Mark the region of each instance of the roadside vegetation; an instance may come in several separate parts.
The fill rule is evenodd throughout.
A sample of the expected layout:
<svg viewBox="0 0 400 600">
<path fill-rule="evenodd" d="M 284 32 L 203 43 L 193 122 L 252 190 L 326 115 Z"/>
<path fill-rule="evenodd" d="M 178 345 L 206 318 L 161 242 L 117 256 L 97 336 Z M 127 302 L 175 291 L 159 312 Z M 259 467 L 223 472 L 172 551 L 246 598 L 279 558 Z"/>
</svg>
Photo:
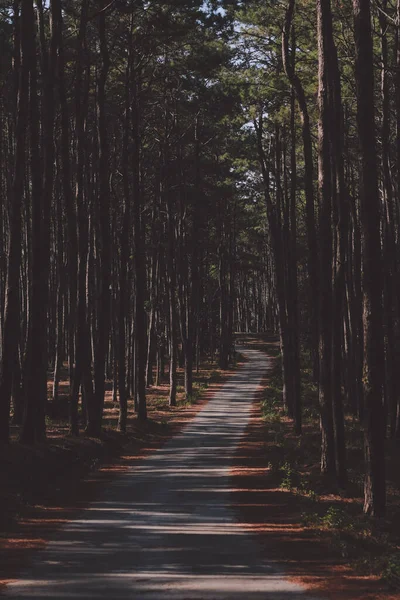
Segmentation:
<svg viewBox="0 0 400 600">
<path fill-rule="evenodd" d="M 313 381 L 311 367 L 305 354 L 301 356 L 302 370 L 303 432 L 301 436 L 294 435 L 292 423 L 282 405 L 282 383 L 281 356 L 278 342 L 272 337 L 261 336 L 255 341 L 247 338 L 246 346 L 266 351 L 273 359 L 273 366 L 268 375 L 268 382 L 260 398 L 265 440 L 264 450 L 268 461 L 268 485 L 296 496 L 297 503 L 301 508 L 301 525 L 310 530 L 317 539 L 327 541 L 340 562 L 347 564 L 361 575 L 378 576 L 387 584 L 389 590 L 400 591 L 400 469 L 398 441 L 386 439 L 388 493 L 388 512 L 385 519 L 372 519 L 363 513 L 363 431 L 357 416 L 346 413 L 346 440 L 348 471 L 348 482 L 340 488 L 334 480 L 321 474 L 320 463 L 321 432 L 319 418 L 318 389 Z"/>
</svg>

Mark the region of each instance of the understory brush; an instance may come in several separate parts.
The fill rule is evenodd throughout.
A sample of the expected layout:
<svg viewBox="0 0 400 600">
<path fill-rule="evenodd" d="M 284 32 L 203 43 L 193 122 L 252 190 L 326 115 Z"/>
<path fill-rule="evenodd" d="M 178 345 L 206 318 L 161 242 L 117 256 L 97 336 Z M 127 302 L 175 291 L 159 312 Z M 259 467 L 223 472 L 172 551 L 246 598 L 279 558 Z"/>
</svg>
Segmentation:
<svg viewBox="0 0 400 600">
<path fill-rule="evenodd" d="M 352 415 L 346 415 L 346 434 L 348 481 L 344 488 L 320 473 L 320 452 L 321 447 L 318 398 L 318 390 L 313 380 L 310 367 L 303 356 L 302 383 L 303 433 L 300 437 L 293 432 L 293 424 L 285 412 L 282 401 L 282 378 L 280 357 L 277 357 L 261 400 L 261 407 L 265 430 L 265 445 L 269 463 L 267 477 L 279 489 L 296 495 L 302 512 L 302 525 L 329 542 L 333 550 L 348 564 L 364 575 L 374 575 L 382 578 L 391 588 L 400 589 L 400 499 L 399 495 L 400 471 L 398 444 L 389 440 L 387 444 L 388 466 L 388 517 L 383 521 L 377 521 L 363 514 L 363 431 L 358 419 Z"/>
</svg>

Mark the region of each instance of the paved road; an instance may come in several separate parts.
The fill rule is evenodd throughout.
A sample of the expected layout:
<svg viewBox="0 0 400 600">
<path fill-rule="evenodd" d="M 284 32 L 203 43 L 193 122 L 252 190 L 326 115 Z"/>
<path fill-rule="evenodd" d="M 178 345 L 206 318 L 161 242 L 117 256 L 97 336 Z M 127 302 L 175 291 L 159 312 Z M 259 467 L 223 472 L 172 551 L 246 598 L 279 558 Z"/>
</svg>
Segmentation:
<svg viewBox="0 0 400 600">
<path fill-rule="evenodd" d="M 230 478 L 229 469 L 235 449 L 250 417 L 251 402 L 268 364 L 268 357 L 257 350 L 243 350 L 249 360 L 232 376 L 218 393 L 179 434 L 151 456 L 118 478 L 105 493 L 76 519 L 58 532 L 57 538 L 37 554 L 33 565 L 17 582 L 8 587 L 5 596 L 12 598 L 65 600 L 69 599 L 150 600 L 308 600 L 301 587 L 288 580 L 262 559 L 256 538 L 238 525 L 229 503 Z"/>
</svg>

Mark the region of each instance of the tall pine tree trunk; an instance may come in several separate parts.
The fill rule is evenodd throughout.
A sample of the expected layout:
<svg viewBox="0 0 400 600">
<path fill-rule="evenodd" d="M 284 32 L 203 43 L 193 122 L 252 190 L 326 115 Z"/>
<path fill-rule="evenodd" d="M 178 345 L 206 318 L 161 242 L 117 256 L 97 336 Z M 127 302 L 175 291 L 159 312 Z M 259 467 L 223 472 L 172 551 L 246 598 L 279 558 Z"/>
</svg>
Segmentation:
<svg viewBox="0 0 400 600">
<path fill-rule="evenodd" d="M 319 298 L 319 332 L 320 338 L 319 349 L 320 355 L 319 378 L 319 398 L 321 417 L 321 432 L 322 436 L 321 453 L 321 472 L 330 476 L 336 473 L 333 416 L 332 391 L 332 313 L 333 309 L 332 298 L 332 256 L 333 250 L 332 227 L 332 197 L 333 189 L 331 155 L 331 141 L 332 113 L 330 104 L 329 57 L 329 47 L 327 38 L 330 18 L 330 0 L 317 0 L 318 48 L 318 95 L 319 115 L 318 138 L 318 173 L 320 201 L 320 275 Z"/>
<path fill-rule="evenodd" d="M 45 438 L 45 412 L 47 400 L 47 314 L 49 287 L 50 249 L 50 213 L 52 201 L 54 170 L 54 74 L 56 65 L 55 38 L 53 29 L 49 49 L 45 37 L 43 8 L 42 1 L 38 2 L 39 30 L 41 53 L 43 91 L 42 114 L 39 109 L 36 46 L 36 22 L 33 5 L 29 7 L 31 22 L 30 42 L 31 46 L 30 91 L 30 139 L 32 190 L 32 226 L 31 237 L 32 259 L 30 309 L 30 315 L 24 377 L 25 381 L 25 409 L 20 441 L 31 444 Z M 43 143 L 44 165 L 42 182 L 42 163 L 40 153 L 40 126 L 41 122 L 43 130 Z"/>
<path fill-rule="evenodd" d="M 363 233 L 363 283 L 364 305 L 364 389 L 365 411 L 365 444 L 366 470 L 364 496 L 364 512 L 377 517 L 383 516 L 385 512 L 386 497 L 384 441 L 385 435 L 384 426 L 385 422 L 383 404 L 384 352 L 382 326 L 382 267 L 380 233 L 380 206 L 375 128 L 373 53 L 370 6 L 369 0 L 353 0 L 355 36 L 357 105 L 357 118 L 361 160 L 361 214 Z"/>
<path fill-rule="evenodd" d="M 318 249 L 314 201 L 314 174 L 312 142 L 310 120 L 305 92 L 299 76 L 295 73 L 295 59 L 296 49 L 293 35 L 292 54 L 289 53 L 289 45 L 295 6 L 295 0 L 289 0 L 282 36 L 282 58 L 285 71 L 291 85 L 295 92 L 301 115 L 304 162 L 304 185 L 306 201 L 306 219 L 307 241 L 307 262 L 309 285 L 308 292 L 309 314 L 309 324 L 311 335 L 311 351 L 313 362 L 314 378 L 318 382 L 319 360 L 318 346 L 319 342 L 319 320 L 318 316 L 319 296 L 319 278 Z"/>
<path fill-rule="evenodd" d="M 99 153 L 99 179 L 98 212 L 100 227 L 100 247 L 97 252 L 100 259 L 100 290 L 97 311 L 97 330 L 95 336 L 95 357 L 94 368 L 95 400 L 92 406 L 88 404 L 88 414 L 87 433 L 98 435 L 101 431 L 105 392 L 105 378 L 107 350 L 110 332 L 111 312 L 111 295 L 110 291 L 111 273 L 110 208 L 109 170 L 109 147 L 107 125 L 106 102 L 106 86 L 110 62 L 106 33 L 106 19 L 104 9 L 107 1 L 103 0 L 101 4 L 101 11 L 98 24 L 99 32 L 100 51 L 102 62 L 99 75 L 97 101 L 98 107 Z"/>
<path fill-rule="evenodd" d="M 31 48 L 29 41 L 30 32 L 29 11 L 28 2 L 22 3 L 20 20 L 15 18 L 15 26 L 21 29 L 14 34 L 21 43 L 21 62 L 15 64 L 15 77 L 18 82 L 18 103 L 15 134 L 16 144 L 11 193 L 10 212 L 10 232 L 8 254 L 7 277 L 5 297 L 4 327 L 3 329 L 0 371 L 0 442 L 9 442 L 9 431 L 10 403 L 15 361 L 17 360 L 18 344 L 20 296 L 19 292 L 22 238 L 21 231 L 21 214 L 24 189 L 24 178 L 26 154 L 25 149 L 25 138 L 27 126 L 29 82 L 29 65 Z M 15 6 L 15 12 L 19 8 Z"/>
</svg>

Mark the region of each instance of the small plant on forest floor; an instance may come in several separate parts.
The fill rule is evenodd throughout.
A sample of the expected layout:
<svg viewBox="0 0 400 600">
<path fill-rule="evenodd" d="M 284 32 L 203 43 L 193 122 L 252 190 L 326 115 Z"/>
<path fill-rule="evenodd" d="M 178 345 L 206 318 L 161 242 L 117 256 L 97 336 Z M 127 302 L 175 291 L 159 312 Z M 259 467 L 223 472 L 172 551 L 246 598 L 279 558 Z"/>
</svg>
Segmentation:
<svg viewBox="0 0 400 600">
<path fill-rule="evenodd" d="M 276 430 L 272 432 L 274 436 L 274 445 L 275 447 L 284 448 L 285 444 L 285 437 L 283 432 L 279 430 Z"/>
<path fill-rule="evenodd" d="M 271 381 L 269 385 L 265 392 L 265 396 L 261 403 L 262 409 L 262 416 L 264 420 L 270 423 L 279 423 L 281 420 L 281 401 L 282 393 L 278 385 L 276 385 Z"/>
<path fill-rule="evenodd" d="M 297 485 L 299 481 L 299 474 L 296 468 L 290 463 L 287 461 L 280 466 L 279 470 L 282 474 L 282 480 L 280 485 L 281 489 L 285 489 L 290 491 L 294 489 Z"/>
<path fill-rule="evenodd" d="M 348 527 L 350 523 L 348 515 L 343 511 L 335 507 L 330 507 L 325 514 L 321 516 L 317 513 L 302 513 L 302 522 L 305 527 L 311 528 L 317 531 L 329 530 L 331 538 L 330 540 L 331 544 L 340 554 L 344 558 L 349 558 L 349 556 L 354 555 L 355 549 L 355 544 L 349 537 L 349 531 Z"/>
<path fill-rule="evenodd" d="M 196 403 L 199 399 L 204 391 L 208 388 L 208 382 L 197 383 L 197 381 L 193 386 L 192 394 L 187 395 L 183 400 L 179 402 L 179 406 L 184 407 L 189 407 Z"/>
<path fill-rule="evenodd" d="M 328 509 L 325 515 L 321 519 L 321 523 L 324 527 L 332 529 L 342 529 L 352 527 L 351 520 L 348 514 L 342 509 L 331 506 Z"/>
<path fill-rule="evenodd" d="M 269 462 L 267 466 L 269 470 L 272 474 L 279 475 L 280 479 L 280 488 L 288 490 L 298 495 L 304 496 L 313 502 L 318 502 L 319 496 L 317 492 L 312 487 L 312 482 L 307 475 L 300 472 L 296 462 L 292 460 L 285 460 L 287 461 Z M 284 439 L 281 444 L 284 448 Z M 279 436 L 279 432 L 276 432 L 276 436 Z M 279 445 L 279 443 L 275 443 L 275 445 Z"/>
<path fill-rule="evenodd" d="M 304 527 L 312 528 L 316 528 L 320 526 L 320 516 L 318 513 L 314 512 L 303 512 L 301 515 L 301 522 Z"/>
<path fill-rule="evenodd" d="M 385 564 L 382 570 L 382 579 L 391 587 L 396 589 L 400 589 L 400 556 L 397 552 L 396 554 L 391 554 L 385 557 Z"/>
<path fill-rule="evenodd" d="M 166 402 L 165 398 L 161 398 L 163 397 L 159 398 L 154 398 L 152 401 L 152 402 L 155 407 L 159 407 L 164 406 Z"/>
<path fill-rule="evenodd" d="M 271 424 L 276 424 L 281 422 L 281 416 L 277 410 L 273 407 L 268 407 L 264 405 L 263 408 L 263 419 L 267 422 Z"/>
<path fill-rule="evenodd" d="M 198 392 L 199 394 L 209 388 L 208 382 L 200 382 L 195 384 L 195 388 Z"/>
<path fill-rule="evenodd" d="M 221 380 L 222 376 L 220 372 L 216 370 L 212 370 L 210 374 L 210 381 L 215 382 L 219 382 L 217 381 Z"/>
<path fill-rule="evenodd" d="M 188 408 L 192 406 L 194 402 L 193 397 L 192 395 L 187 395 L 189 396 L 186 396 L 177 402 L 177 404 L 179 407 L 180 408 Z"/>
<path fill-rule="evenodd" d="M 198 399 L 200 394 L 199 393 L 197 390 L 193 390 L 192 394 L 187 395 L 185 399 L 183 400 L 181 405 L 186 407 L 191 406 L 196 403 L 196 402 Z"/>
<path fill-rule="evenodd" d="M 308 481 L 301 481 L 296 491 L 300 494 L 309 498 L 310 500 L 314 502 L 318 502 L 319 500 L 319 495 L 310 486 L 310 482 Z"/>
<path fill-rule="evenodd" d="M 388 533 L 375 526 L 363 515 L 353 515 L 341 508 L 330 506 L 324 515 L 316 513 L 302 513 L 302 524 L 319 532 L 325 531 L 329 532 L 331 544 L 346 560 L 350 560 L 353 567 L 360 573 L 380 575 L 382 579 L 392 587 L 400 588 L 400 555 L 393 552 L 394 548 L 390 543 Z"/>
</svg>

